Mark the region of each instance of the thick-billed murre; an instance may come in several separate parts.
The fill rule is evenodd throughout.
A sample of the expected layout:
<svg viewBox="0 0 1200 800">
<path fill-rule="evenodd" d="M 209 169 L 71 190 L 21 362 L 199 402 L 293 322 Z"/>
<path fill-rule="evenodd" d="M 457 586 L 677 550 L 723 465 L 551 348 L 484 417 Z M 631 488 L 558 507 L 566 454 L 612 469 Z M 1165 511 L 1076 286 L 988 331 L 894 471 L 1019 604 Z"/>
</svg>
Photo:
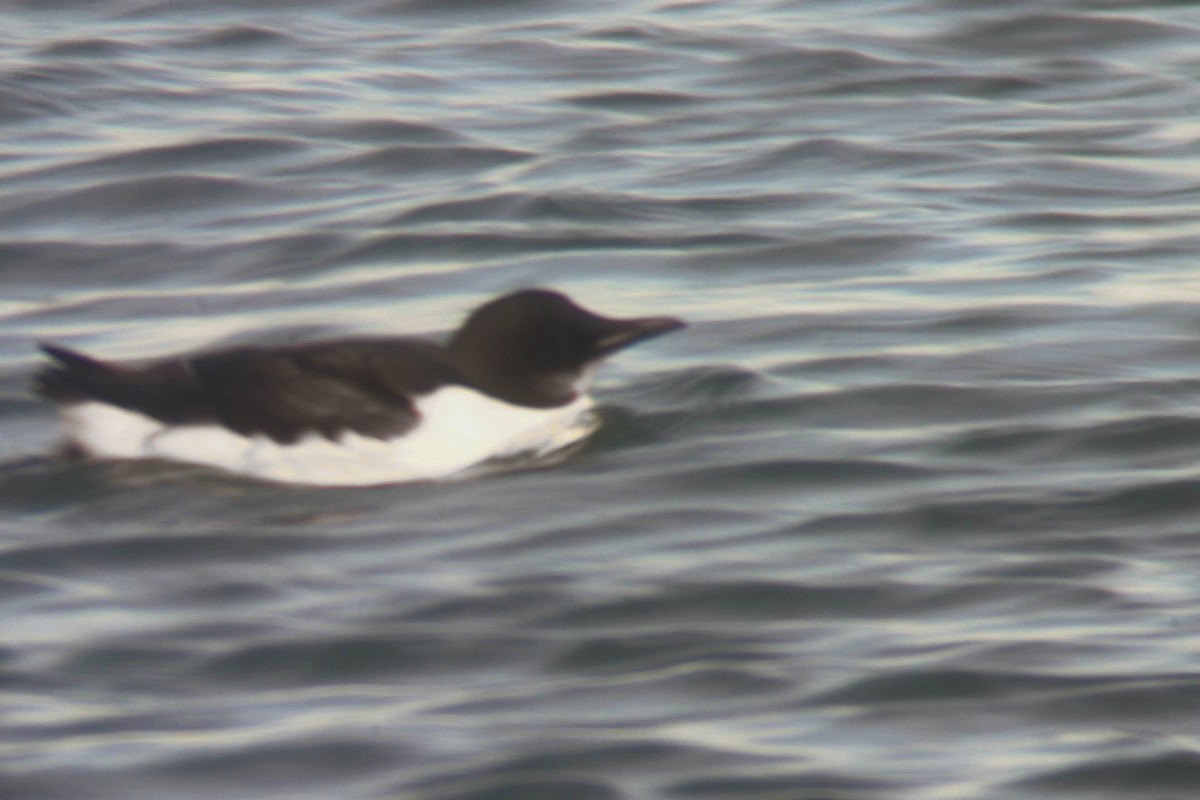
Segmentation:
<svg viewBox="0 0 1200 800">
<path fill-rule="evenodd" d="M 269 480 L 320 485 L 365 485 L 448 477 L 495 458 L 553 453 L 587 436 L 597 426 L 586 387 L 598 362 L 625 347 L 684 326 L 679 319 L 664 316 L 618 319 L 592 314 L 559 292 L 529 288 L 500 297 L 474 309 L 445 346 L 412 338 L 351 338 L 273 347 L 238 347 L 134 363 L 110 363 L 52 344 L 39 345 L 56 363 L 44 367 L 35 378 L 35 391 L 60 405 L 67 450 L 96 459 L 163 459 L 200 464 Z"/>
</svg>

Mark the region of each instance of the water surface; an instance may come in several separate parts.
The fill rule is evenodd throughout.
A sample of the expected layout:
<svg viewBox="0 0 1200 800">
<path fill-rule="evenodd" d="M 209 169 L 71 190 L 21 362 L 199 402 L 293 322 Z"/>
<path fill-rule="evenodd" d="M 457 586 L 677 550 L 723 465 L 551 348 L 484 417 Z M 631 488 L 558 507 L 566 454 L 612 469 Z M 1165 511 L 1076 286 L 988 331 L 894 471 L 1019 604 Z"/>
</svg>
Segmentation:
<svg viewBox="0 0 1200 800">
<path fill-rule="evenodd" d="M 714 2 L 231 2 L 66 1 L 7 5 L 0 20 L 0 795 L 21 800 L 272 798 L 823 800 L 1193 797 L 1199 783 L 1200 351 L 1198 11 L 1185 3 Z M 462 482 L 323 491 L 259 484 L 177 465 L 56 463 L 53 413 L 27 391 L 40 338 L 129 359 L 208 345 L 350 333 L 441 334 L 482 299 L 522 285 L 552 285 L 609 314 L 676 313 L 692 327 L 622 354 L 600 376 L 606 426 L 583 452 L 556 466 Z"/>
</svg>

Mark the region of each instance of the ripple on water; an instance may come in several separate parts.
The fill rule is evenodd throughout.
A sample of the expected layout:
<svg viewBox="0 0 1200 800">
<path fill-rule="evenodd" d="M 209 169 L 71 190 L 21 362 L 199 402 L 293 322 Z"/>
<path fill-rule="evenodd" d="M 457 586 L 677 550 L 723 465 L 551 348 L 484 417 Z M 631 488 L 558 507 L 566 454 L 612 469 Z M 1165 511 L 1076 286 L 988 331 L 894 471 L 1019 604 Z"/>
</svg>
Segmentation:
<svg viewBox="0 0 1200 800">
<path fill-rule="evenodd" d="M 237 52 L 267 47 L 276 47 L 280 48 L 297 43 L 297 38 L 277 28 L 245 24 L 226 25 L 214 30 L 197 34 L 184 40 L 181 45 L 186 48 L 205 49 L 226 49 Z"/>
<path fill-rule="evenodd" d="M 773 769 L 768 775 L 736 776 L 717 775 L 684 780 L 669 787 L 669 796 L 702 800 L 745 798 L 749 800 L 771 800 L 783 796 L 843 798 L 847 800 L 873 800 L 890 796 L 896 791 L 906 791 L 902 781 L 869 780 L 845 773 L 816 771 L 781 771 Z"/>
<path fill-rule="evenodd" d="M 64 175 L 121 178 L 140 173 L 156 174 L 173 169 L 198 172 L 206 167 L 222 172 L 236 172 L 236 165 L 241 161 L 258 162 L 292 156 L 304 150 L 304 145 L 299 141 L 282 137 L 221 137 L 168 145 L 143 147 L 73 163 L 68 166 L 49 168 L 26 174 L 22 179 L 33 180 Z M 185 191 L 186 185 L 174 191 Z"/>
<path fill-rule="evenodd" d="M 1063 768 L 1049 771 L 1040 776 L 1014 783 L 1008 788 L 1020 791 L 1052 791 L 1058 793 L 1101 792 L 1107 795 L 1113 792 L 1150 793 L 1171 793 L 1162 795 L 1184 797 L 1193 790 L 1200 778 L 1200 756 L 1192 750 L 1159 745 L 1155 747 L 1148 744 L 1141 748 L 1147 751 L 1144 755 L 1099 758 Z"/>
<path fill-rule="evenodd" d="M 431 144 L 420 145 L 396 144 L 377 148 L 364 154 L 338 159 L 321 168 L 340 175 L 350 172 L 381 176 L 401 176 L 428 173 L 451 174 L 456 173 L 473 174 L 481 170 L 512 165 L 531 158 L 531 154 L 511 149 L 464 145 L 443 146 Z M 311 171 L 313 167 L 306 167 L 305 172 Z"/>
<path fill-rule="evenodd" d="M 947 46 L 995 56 L 1027 55 L 1031 48 L 1061 56 L 1068 54 L 1094 55 L 1098 50 L 1134 47 L 1186 34 L 1186 27 L 1117 14 L 1100 16 L 1078 13 L 1054 13 L 1032 12 L 1013 15 L 966 25 L 940 37 L 939 42 Z"/>
<path fill-rule="evenodd" d="M 131 221 L 160 220 L 165 214 L 178 213 L 197 214 L 203 211 L 221 217 L 229 215 L 234 207 L 247 208 L 273 194 L 264 184 L 252 181 L 203 175 L 170 175 L 166 176 L 112 180 L 67 193 L 52 199 L 36 201 L 22 207 L 0 211 L 0 220 L 19 225 L 60 224 L 64 218 L 103 220 L 126 224 Z"/>
</svg>

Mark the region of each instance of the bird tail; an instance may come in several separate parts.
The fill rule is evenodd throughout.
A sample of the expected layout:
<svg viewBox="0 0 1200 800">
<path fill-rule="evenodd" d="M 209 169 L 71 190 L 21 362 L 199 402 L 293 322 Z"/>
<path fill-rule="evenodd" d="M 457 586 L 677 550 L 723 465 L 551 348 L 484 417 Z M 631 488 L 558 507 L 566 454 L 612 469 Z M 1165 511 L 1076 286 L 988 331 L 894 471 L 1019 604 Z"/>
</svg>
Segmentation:
<svg viewBox="0 0 1200 800">
<path fill-rule="evenodd" d="M 109 363 L 63 347 L 39 342 L 39 347 L 56 362 L 43 367 L 33 378 L 33 387 L 37 394 L 51 401 L 68 404 L 95 400 L 146 415 L 167 423 L 181 424 L 214 419 L 207 392 L 194 380 L 188 360 L 176 359 L 145 365 Z"/>
<path fill-rule="evenodd" d="M 102 384 L 105 376 L 111 373 L 113 368 L 87 356 L 59 346 L 40 342 L 38 347 L 58 363 L 46 366 L 37 372 L 33 380 L 34 391 L 40 396 L 58 402 L 77 402 L 96 396 L 97 383 Z"/>
</svg>

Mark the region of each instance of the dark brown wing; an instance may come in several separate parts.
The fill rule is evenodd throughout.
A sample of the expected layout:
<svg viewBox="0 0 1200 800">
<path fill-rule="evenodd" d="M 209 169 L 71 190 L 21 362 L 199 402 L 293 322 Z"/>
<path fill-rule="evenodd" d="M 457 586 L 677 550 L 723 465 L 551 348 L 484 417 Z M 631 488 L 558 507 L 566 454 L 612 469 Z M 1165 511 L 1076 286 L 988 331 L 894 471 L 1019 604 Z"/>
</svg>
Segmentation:
<svg viewBox="0 0 1200 800">
<path fill-rule="evenodd" d="M 102 362 L 61 348 L 42 346 L 60 364 L 44 369 L 36 381 L 42 395 L 67 403 L 92 398 L 146 414 L 172 424 L 216 422 L 244 435 L 263 434 L 280 443 L 291 443 L 312 431 L 334 440 L 346 430 L 381 439 L 403 434 L 419 422 L 413 398 L 449 382 L 458 382 L 454 371 L 437 345 L 406 339 L 346 340 L 281 348 L 237 348 L 136 367 Z"/>
<path fill-rule="evenodd" d="M 239 349 L 200 356 L 190 362 L 196 379 L 207 390 L 217 420 L 234 431 L 248 435 L 260 432 L 279 442 L 290 443 L 309 431 L 334 439 L 346 430 L 381 439 L 404 434 L 419 421 L 413 398 L 455 380 L 454 373 L 437 346 L 417 341 L 395 340 L 348 340 L 278 349 Z"/>
</svg>

